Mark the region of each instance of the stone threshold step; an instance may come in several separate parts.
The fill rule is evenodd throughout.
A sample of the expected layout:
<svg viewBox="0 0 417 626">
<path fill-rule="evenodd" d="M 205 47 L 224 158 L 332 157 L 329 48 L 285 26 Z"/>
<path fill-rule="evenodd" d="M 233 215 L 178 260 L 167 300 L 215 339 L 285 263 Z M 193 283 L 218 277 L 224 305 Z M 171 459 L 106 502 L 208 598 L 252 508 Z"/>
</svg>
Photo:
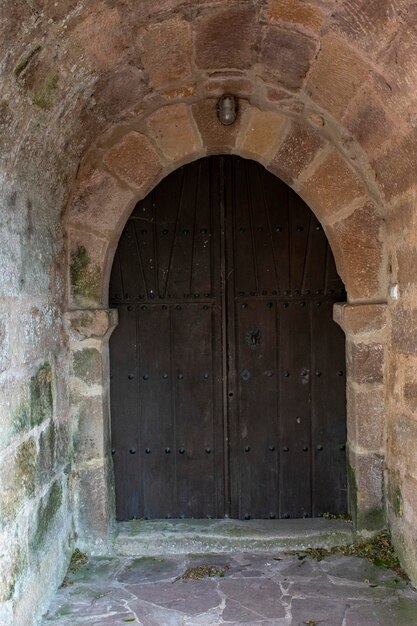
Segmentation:
<svg viewBox="0 0 417 626">
<path fill-rule="evenodd" d="M 186 554 L 223 553 L 286 551 L 291 550 L 302 550 L 306 548 L 331 547 L 338 545 L 347 545 L 353 542 L 354 535 L 352 525 L 342 520 L 325 520 L 321 518 L 307 519 L 251 520 L 245 521 L 230 519 L 199 519 L 137 520 L 126 522 L 118 522 L 114 547 L 115 554 L 122 556 L 149 556 Z"/>
</svg>

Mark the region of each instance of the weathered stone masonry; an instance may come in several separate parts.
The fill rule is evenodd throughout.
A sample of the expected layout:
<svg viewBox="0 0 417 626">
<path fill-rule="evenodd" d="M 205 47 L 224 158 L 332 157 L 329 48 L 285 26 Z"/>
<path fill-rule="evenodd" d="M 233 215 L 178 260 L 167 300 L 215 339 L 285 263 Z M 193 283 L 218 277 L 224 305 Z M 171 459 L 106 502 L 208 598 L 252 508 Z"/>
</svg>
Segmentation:
<svg viewBox="0 0 417 626">
<path fill-rule="evenodd" d="M 136 202 L 174 168 L 208 154 L 231 153 L 255 159 L 293 187 L 306 201 L 324 226 L 348 292 L 348 304 L 336 307 L 335 318 L 347 334 L 348 447 L 351 510 L 359 530 L 366 533 L 388 523 L 405 566 L 417 584 L 417 423 L 417 320 L 415 167 L 416 155 L 417 7 L 409 0 L 343 0 L 186 1 L 70 0 L 54 4 L 41 0 L 0 2 L 0 160 L 0 267 L 1 271 L 0 352 L 0 559 L 0 624 L 33 624 L 64 572 L 74 542 L 96 552 L 107 550 L 114 524 L 111 458 L 109 452 L 108 339 L 117 322 L 107 303 L 108 278 L 120 231 Z M 221 128 L 214 114 L 216 98 L 227 91 L 239 96 L 240 112 L 236 125 Z M 398 285 L 398 300 L 389 297 L 393 285 Z"/>
</svg>

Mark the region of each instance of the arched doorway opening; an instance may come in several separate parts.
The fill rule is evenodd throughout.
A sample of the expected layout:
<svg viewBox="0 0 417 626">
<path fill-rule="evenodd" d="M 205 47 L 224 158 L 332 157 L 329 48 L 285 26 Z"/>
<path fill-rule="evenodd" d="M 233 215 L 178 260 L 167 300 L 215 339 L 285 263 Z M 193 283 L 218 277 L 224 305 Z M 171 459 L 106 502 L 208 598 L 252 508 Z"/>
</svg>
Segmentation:
<svg viewBox="0 0 417 626">
<path fill-rule="evenodd" d="M 322 227 L 305 203 L 291 189 L 257 163 L 232 156 L 207 157 L 174 171 L 136 206 L 120 238 L 111 273 L 109 301 L 119 311 L 119 323 L 110 340 L 112 448 L 115 471 L 117 519 L 176 517 L 230 517 L 243 518 L 317 517 L 327 511 L 338 513 L 346 512 L 346 419 L 344 334 L 333 320 L 333 304 L 347 299 Z"/>
</svg>

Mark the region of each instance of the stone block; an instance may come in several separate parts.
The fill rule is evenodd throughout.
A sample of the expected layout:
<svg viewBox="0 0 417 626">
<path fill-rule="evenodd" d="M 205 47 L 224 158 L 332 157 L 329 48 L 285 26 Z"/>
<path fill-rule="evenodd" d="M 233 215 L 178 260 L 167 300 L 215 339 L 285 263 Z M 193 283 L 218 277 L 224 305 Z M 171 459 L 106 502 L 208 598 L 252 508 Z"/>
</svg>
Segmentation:
<svg viewBox="0 0 417 626">
<path fill-rule="evenodd" d="M 207 149 L 210 154 L 216 154 L 224 152 L 229 153 L 234 149 L 238 133 L 241 127 L 242 117 L 246 107 L 242 102 L 236 122 L 229 126 L 225 126 L 220 123 L 217 117 L 216 110 L 216 99 L 206 99 L 197 103 L 192 106 L 192 112 L 202 138 L 203 144 Z"/>
<path fill-rule="evenodd" d="M 39 306 L 33 305 L 27 308 L 22 306 L 19 312 L 19 319 L 15 321 L 15 327 L 18 331 L 18 347 L 20 354 L 19 359 L 30 367 L 34 361 L 39 359 L 40 353 L 47 354 L 54 351 L 56 345 L 61 339 L 61 310 L 46 300 Z"/>
<path fill-rule="evenodd" d="M 382 330 L 386 327 L 387 315 L 386 305 L 380 304 L 358 304 L 354 305 L 337 303 L 334 307 L 334 320 L 339 324 L 346 334 L 354 336 L 361 334 L 373 334 Z"/>
<path fill-rule="evenodd" d="M 105 460 L 104 465 L 94 466 L 84 469 L 79 468 L 74 472 L 73 481 L 73 486 L 76 503 L 75 523 L 79 544 L 82 548 L 87 546 L 90 553 L 97 553 L 107 546 L 110 539 L 109 535 L 115 516 L 113 475 L 110 471 L 110 467 Z"/>
<path fill-rule="evenodd" d="M 307 125 L 294 121 L 291 125 L 290 129 L 268 167 L 276 175 L 290 185 L 297 179 L 300 174 L 311 162 L 319 150 L 323 147 L 324 143 L 320 136 L 317 132 Z"/>
<path fill-rule="evenodd" d="M 301 88 L 308 71 L 316 53 L 316 44 L 315 40 L 299 32 L 276 26 L 272 26 L 267 29 L 261 45 L 261 53 L 260 60 L 264 65 L 266 69 L 273 73 L 279 83 L 286 88 L 293 91 L 298 90 Z"/>
<path fill-rule="evenodd" d="M 124 54 L 127 49 L 127 42 L 124 35 L 119 10 L 115 7 L 111 8 L 104 3 L 101 3 L 96 5 L 84 14 L 83 19 L 79 20 L 77 25 L 71 35 L 71 49 L 75 52 L 82 51 L 84 56 L 88 58 L 91 64 L 95 69 L 103 71 L 108 70 L 114 67 Z"/>
<path fill-rule="evenodd" d="M 397 280 L 401 289 L 408 288 L 415 288 L 416 279 L 417 257 L 417 251 L 414 243 L 404 242 L 401 246 L 398 241 L 396 252 L 397 268 Z"/>
<path fill-rule="evenodd" d="M 126 136 L 117 144 L 108 150 L 103 159 L 106 165 L 115 173 L 128 183 L 134 186 L 140 191 L 144 193 L 156 182 L 162 168 L 159 156 L 148 138 L 144 135 L 133 131 Z"/>
<path fill-rule="evenodd" d="M 37 471 L 36 467 L 37 459 L 36 443 L 34 438 L 30 437 L 21 443 L 14 452 L 8 455 L 4 455 L 0 468 L 0 483 L 2 487 L 0 495 L 0 526 L 13 520 L 18 512 L 30 498 L 34 496 L 36 488 Z"/>
<path fill-rule="evenodd" d="M 372 531 L 382 529 L 385 523 L 384 506 L 383 474 L 384 466 L 384 460 L 382 456 L 375 454 L 358 454 L 349 448 L 349 466 L 348 468 L 351 493 L 352 515 L 358 531 Z"/>
<path fill-rule="evenodd" d="M 403 354 L 413 355 L 417 355 L 417 309 L 412 309 L 406 308 L 398 302 L 391 312 L 391 333 L 392 345 L 394 349 Z"/>
<path fill-rule="evenodd" d="M 176 17 L 146 27 L 141 34 L 141 59 L 148 74 L 152 86 L 157 89 L 166 88 L 169 84 L 190 79 L 192 75 L 191 59 L 192 55 L 192 37 L 190 24 L 184 20 Z"/>
<path fill-rule="evenodd" d="M 69 203 L 67 216 L 70 223 L 75 226 L 83 229 L 87 228 L 104 235 L 113 235 L 115 231 L 119 232 L 122 224 L 124 224 L 134 206 L 134 195 L 132 191 L 123 186 L 112 176 L 105 172 L 98 170 L 94 170 L 89 173 L 87 178 L 78 182 L 77 189 Z"/>
<path fill-rule="evenodd" d="M 54 469 L 63 468 L 66 473 L 71 460 L 72 448 L 72 421 L 66 417 L 54 421 Z"/>
<path fill-rule="evenodd" d="M 46 428 L 40 433 L 38 441 L 37 468 L 37 484 L 41 487 L 50 481 L 50 477 L 54 472 L 54 460 L 55 438 L 55 427 L 54 423 L 51 419 Z"/>
<path fill-rule="evenodd" d="M 324 158 L 320 164 L 316 167 L 311 175 L 301 186 L 300 193 L 305 201 L 306 201 L 320 219 L 325 219 L 331 217 L 343 208 L 348 206 L 362 197 L 366 196 L 366 189 L 363 181 L 340 154 L 333 149 Z"/>
<path fill-rule="evenodd" d="M 387 201 L 391 200 L 394 197 L 401 194 L 414 187 L 415 183 L 415 164 L 417 160 L 417 128 L 414 128 L 397 141 L 391 139 L 388 149 L 382 154 L 373 160 L 371 164 L 376 174 L 378 182 Z"/>
<path fill-rule="evenodd" d="M 392 541 L 396 552 L 399 558 L 401 564 L 409 576 L 413 587 L 417 587 L 417 543 L 415 531 L 416 525 L 414 520 L 410 523 L 403 518 L 399 518 L 391 514 L 389 519 Z"/>
<path fill-rule="evenodd" d="M 371 452 L 380 453 L 384 446 L 385 416 L 384 387 L 381 385 L 373 385 L 368 389 L 366 384 L 359 388 L 348 384 L 347 389 L 347 411 L 350 418 L 348 421 L 348 441 L 355 447 L 367 450 Z"/>
<path fill-rule="evenodd" d="M 98 81 L 93 95 L 96 103 L 94 109 L 95 114 L 99 114 L 106 119 L 113 118 L 119 115 L 124 111 L 141 102 L 147 91 L 147 87 L 143 71 L 132 65 L 128 65 L 118 70 L 107 73 L 101 77 Z"/>
<path fill-rule="evenodd" d="M 282 21 L 298 25 L 315 32 L 319 32 L 323 23 L 325 16 L 322 10 L 318 7 L 301 0 L 296 0 L 292 2 L 288 2 L 288 0 L 269 0 L 268 7 L 268 16 L 271 21 Z"/>
<path fill-rule="evenodd" d="M 102 384 L 102 359 L 101 352 L 95 348 L 82 348 L 84 349 L 74 351 L 72 355 L 72 363 L 73 375 L 81 380 L 88 385 L 98 385 Z"/>
<path fill-rule="evenodd" d="M 66 313 L 66 322 L 69 333 L 72 339 L 81 342 L 86 339 L 95 338 L 103 339 L 108 336 L 117 325 L 118 313 L 117 309 L 97 309 L 95 310 L 88 310 L 70 311 Z"/>
<path fill-rule="evenodd" d="M 254 47 L 258 26 L 255 10 L 252 4 L 247 3 L 239 6 L 229 6 L 203 14 L 195 23 L 195 61 L 197 66 L 202 69 L 236 68 L 245 69 L 250 68 L 254 60 Z"/>
<path fill-rule="evenodd" d="M 395 513 L 399 508 L 399 513 L 403 513 L 404 517 L 410 521 L 414 526 L 417 522 L 417 478 L 406 474 L 400 482 L 398 479 L 396 484 L 394 483 L 395 487 L 394 496 L 392 499 L 392 508 Z M 395 506 L 398 501 L 399 506 Z"/>
<path fill-rule="evenodd" d="M 377 343 L 356 343 L 348 340 L 347 345 L 347 355 L 348 375 L 351 381 L 358 383 L 382 383 L 384 370 L 384 345 Z"/>
<path fill-rule="evenodd" d="M 364 94 L 354 101 L 353 103 L 346 111 L 342 121 L 344 125 L 352 134 L 368 155 L 372 155 L 386 140 L 389 140 L 393 131 L 393 123 L 389 118 L 387 113 L 377 98 L 376 98 L 366 90 Z"/>
<path fill-rule="evenodd" d="M 379 0 L 375 3 L 368 0 L 349 0 L 349 2 L 339 4 L 333 7 L 331 24 L 331 28 L 353 44 L 367 52 L 371 57 L 378 58 L 378 54 L 387 46 L 387 38 L 392 36 L 396 29 L 396 23 L 400 16 L 402 1 L 396 2 L 389 0 Z"/>
<path fill-rule="evenodd" d="M 49 363 L 45 363 L 39 367 L 36 372 L 31 378 L 30 383 L 30 425 L 33 427 L 40 424 L 46 419 L 52 418 L 53 412 L 52 376 L 52 370 Z"/>
<path fill-rule="evenodd" d="M 58 518 L 53 530 L 49 535 L 48 541 L 44 541 L 41 551 L 34 554 L 29 572 L 19 590 L 19 595 L 14 600 L 14 622 L 10 622 L 22 626 L 31 626 L 42 621 L 42 615 L 47 612 L 48 607 L 64 577 L 70 558 L 72 544 L 71 537 L 71 515 L 67 512 Z"/>
<path fill-rule="evenodd" d="M 16 379 L 10 370 L 7 374 L 2 376 L 2 381 L 0 385 L 0 396 L 3 400 L 0 404 L 0 422 L 3 426 L 0 430 L 0 449 L 6 448 L 13 440 L 17 436 L 21 435 L 30 428 L 30 405 L 29 386 L 26 379 Z"/>
<path fill-rule="evenodd" d="M 306 91 L 317 104 L 321 106 L 337 119 L 340 120 L 345 110 L 361 86 L 367 80 L 372 68 L 351 48 L 343 41 L 333 34 L 329 34 L 322 38 L 320 52 L 309 75 L 306 87 Z"/>
<path fill-rule="evenodd" d="M 74 455 L 74 459 L 76 463 L 81 463 L 90 461 L 93 459 L 103 459 L 109 451 L 110 445 L 109 433 L 105 427 L 109 422 L 109 409 L 103 396 L 99 396 L 87 397 L 79 402 L 76 415 L 74 419 L 74 431 L 73 435 Z"/>
<path fill-rule="evenodd" d="M 395 469 L 388 468 L 385 475 L 386 477 L 386 496 L 389 512 L 398 517 L 402 517 L 403 513 L 403 506 L 402 483 L 400 472 Z"/>
<path fill-rule="evenodd" d="M 363 207 L 357 208 L 349 217 L 325 228 L 333 252 L 339 272 L 346 286 L 351 302 L 358 299 L 386 298 L 386 285 L 382 283 L 381 278 L 384 274 L 384 263 L 383 234 L 382 230 L 384 222 L 372 203 L 367 203 Z M 344 184 L 340 184 L 343 192 Z"/>
<path fill-rule="evenodd" d="M 273 150 L 280 138 L 286 119 L 282 114 L 269 111 L 262 111 L 256 108 L 251 108 L 245 116 L 245 119 L 242 123 L 242 128 L 246 123 L 246 128 L 242 129 L 243 131 L 238 141 L 237 146 L 250 156 L 262 158 L 266 158 Z"/>
<path fill-rule="evenodd" d="M 150 116 L 147 120 L 148 129 L 158 145 L 168 159 L 173 160 L 191 158 L 197 151 L 202 149 L 202 142 L 188 108 L 185 104 L 181 103 L 162 107 Z"/>
<path fill-rule="evenodd" d="M 414 381 L 406 381 L 404 385 L 403 392 L 405 408 L 409 409 L 411 412 L 416 413 L 417 411 L 417 381 L 413 380 Z"/>
<path fill-rule="evenodd" d="M 0 607 L 12 599 L 20 582 L 27 570 L 28 562 L 26 535 L 26 531 L 22 529 L 19 525 L 15 525 L 0 534 Z M 1 621 L 1 609 L 0 612 L 0 624 L 13 624 L 13 621 L 7 622 Z"/>
<path fill-rule="evenodd" d="M 94 235 L 91 233 L 78 230 L 69 230 L 69 237 L 70 269 L 71 292 L 73 303 L 78 305 L 87 307 L 96 306 L 100 304 L 102 292 L 101 275 L 101 269 L 105 263 L 107 249 L 109 244 L 108 240 Z"/>
<path fill-rule="evenodd" d="M 29 547 L 32 552 L 39 551 L 46 539 L 55 521 L 57 515 L 61 507 L 63 499 L 63 490 L 61 482 L 57 479 L 51 486 L 45 496 L 41 498 L 39 505 L 30 527 Z"/>
<path fill-rule="evenodd" d="M 390 419 L 388 423 L 387 442 L 387 461 L 391 469 L 400 469 L 402 474 L 407 474 L 414 479 L 417 479 L 417 447 L 415 443 L 417 440 L 417 421 L 414 416 L 400 415 Z"/>
</svg>

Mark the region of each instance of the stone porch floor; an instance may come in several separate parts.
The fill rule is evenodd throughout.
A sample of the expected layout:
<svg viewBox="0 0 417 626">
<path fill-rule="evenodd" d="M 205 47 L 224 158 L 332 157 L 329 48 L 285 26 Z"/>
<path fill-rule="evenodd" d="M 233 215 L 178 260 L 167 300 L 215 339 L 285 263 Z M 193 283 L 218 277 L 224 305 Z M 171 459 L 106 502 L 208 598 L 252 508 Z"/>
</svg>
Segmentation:
<svg viewBox="0 0 417 626">
<path fill-rule="evenodd" d="M 317 562 L 309 557 L 301 559 L 276 552 L 268 554 L 251 553 L 229 554 L 172 555 L 165 557 L 131 557 L 93 558 L 76 573 L 68 575 L 67 585 L 59 590 L 43 622 L 43 626 L 100 626 L 134 624 L 145 626 L 211 626 L 225 624 L 232 626 L 279 626 L 411 626 L 417 624 L 417 593 L 392 571 L 379 568 L 359 558 L 334 555 Z M 199 580 L 189 580 L 180 578 L 188 568 L 202 565 L 219 568 L 219 574 Z"/>
</svg>

